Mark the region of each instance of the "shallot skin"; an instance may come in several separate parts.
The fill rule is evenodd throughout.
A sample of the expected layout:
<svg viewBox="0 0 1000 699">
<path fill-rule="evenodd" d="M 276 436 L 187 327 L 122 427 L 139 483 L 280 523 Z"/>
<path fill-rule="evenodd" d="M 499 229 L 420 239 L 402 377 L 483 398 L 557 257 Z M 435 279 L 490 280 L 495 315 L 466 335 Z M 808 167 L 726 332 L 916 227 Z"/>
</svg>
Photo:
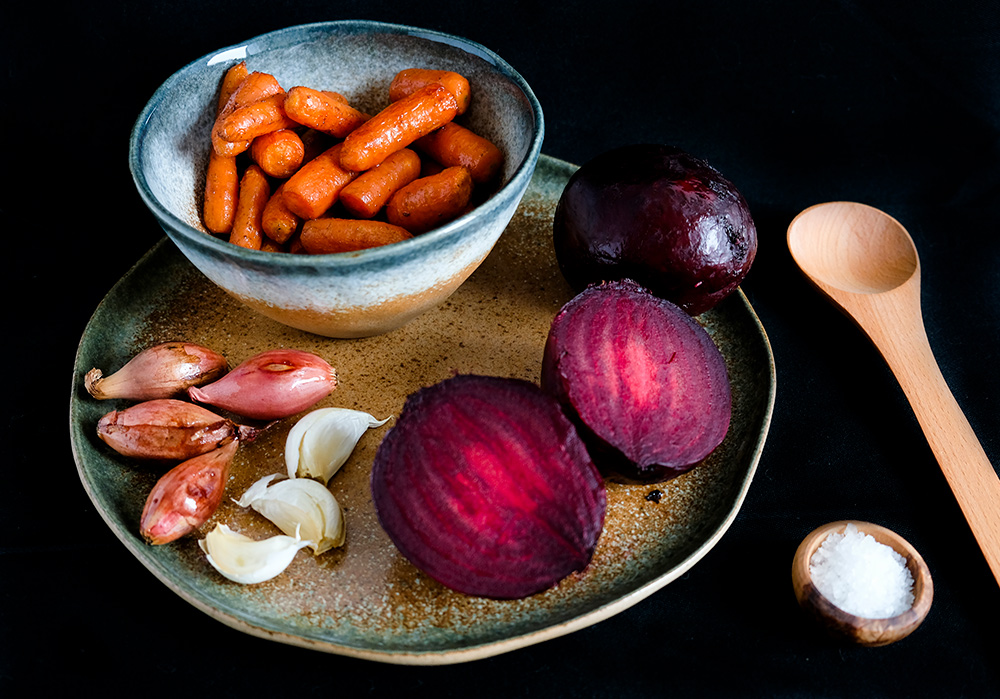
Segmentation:
<svg viewBox="0 0 1000 699">
<path fill-rule="evenodd" d="M 239 425 L 205 408 L 178 399 L 155 399 L 139 403 L 123 410 L 112 410 L 98 421 L 97 432 L 100 439 L 121 455 L 145 460 L 182 461 L 218 448 L 234 441 L 251 441 L 260 429 Z"/>
<path fill-rule="evenodd" d="M 266 351 L 249 358 L 219 380 L 203 387 L 191 387 L 187 393 L 192 400 L 217 407 L 248 418 L 264 420 L 280 419 L 303 411 L 331 393 L 337 386 L 337 374 L 329 363 L 314 353 L 292 349 L 277 349 Z"/>
<path fill-rule="evenodd" d="M 229 470 L 239 443 L 234 440 L 215 450 L 184 461 L 166 473 L 154 486 L 147 498 L 140 520 L 140 533 L 147 542 L 153 545 L 161 545 L 174 541 L 191 532 L 206 522 L 215 512 L 221 504 L 229 474 Z"/>
<path fill-rule="evenodd" d="M 84 383 L 89 395 L 100 400 L 116 398 L 141 401 L 182 396 L 189 387 L 212 382 L 224 375 L 229 368 L 225 358 L 212 350 L 193 343 L 177 341 L 159 344 L 139 352 L 121 368 L 109 376 L 103 376 L 102 371 L 94 367 L 85 376 Z"/>
</svg>

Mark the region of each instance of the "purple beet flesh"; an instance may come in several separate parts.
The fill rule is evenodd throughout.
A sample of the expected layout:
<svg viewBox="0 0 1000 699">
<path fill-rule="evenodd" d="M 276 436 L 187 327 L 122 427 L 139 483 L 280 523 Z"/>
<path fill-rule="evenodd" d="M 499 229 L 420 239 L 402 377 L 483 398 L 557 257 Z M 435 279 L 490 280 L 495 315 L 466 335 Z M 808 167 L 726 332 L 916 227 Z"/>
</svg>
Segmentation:
<svg viewBox="0 0 1000 699">
<path fill-rule="evenodd" d="M 708 332 L 677 305 L 657 297 L 630 279 L 591 286 L 567 303 L 553 320 L 545 349 L 542 372 L 542 388 L 555 396 L 578 427 L 598 468 L 639 482 L 663 482 L 694 467 L 724 440 L 731 418 L 731 393 L 724 359 Z"/>
<path fill-rule="evenodd" d="M 569 574 L 584 569 L 591 559 L 605 520 L 606 496 L 603 480 L 576 431 L 555 400 L 529 381 L 472 375 L 459 375 L 409 395 L 396 425 L 386 434 L 375 455 L 370 486 L 379 522 L 401 553 L 420 570 L 449 588 L 472 595 L 504 599 L 521 598 L 550 588 Z"/>
</svg>

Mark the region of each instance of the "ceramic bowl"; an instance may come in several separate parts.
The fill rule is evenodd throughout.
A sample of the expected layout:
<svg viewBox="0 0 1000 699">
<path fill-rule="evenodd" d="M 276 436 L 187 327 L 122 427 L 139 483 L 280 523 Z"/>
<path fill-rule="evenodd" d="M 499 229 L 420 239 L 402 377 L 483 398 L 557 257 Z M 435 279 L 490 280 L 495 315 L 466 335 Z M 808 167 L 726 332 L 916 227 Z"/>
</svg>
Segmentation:
<svg viewBox="0 0 1000 699">
<path fill-rule="evenodd" d="M 933 600 L 933 582 L 927 565 L 917 550 L 899 534 L 885 527 L 869 522 L 842 520 L 819 526 L 801 542 L 793 558 L 792 572 L 793 588 L 800 606 L 821 624 L 832 636 L 864 646 L 875 647 L 893 643 L 911 634 L 926 618 Z M 879 619 L 861 617 L 842 610 L 821 594 L 812 581 L 810 573 L 810 562 L 814 554 L 830 534 L 844 532 L 849 524 L 854 524 L 858 531 L 871 536 L 880 543 L 890 547 L 902 556 L 912 576 L 914 601 L 911 607 L 897 616 Z"/>
<path fill-rule="evenodd" d="M 364 337 L 391 331 L 445 300 L 486 258 L 511 218 L 531 179 L 541 148 L 544 132 L 543 112 L 529 85 L 510 65 L 490 50 L 467 39 L 413 27 L 365 21 L 336 21 L 290 27 L 206 55 L 171 75 L 154 94 L 137 119 L 130 139 L 130 167 L 138 192 L 167 235 L 206 277 L 251 309 L 288 326 L 330 337 Z M 466 76 L 473 90 L 472 104 L 459 121 L 496 144 L 506 156 L 499 189 L 473 210 L 441 227 L 400 243 L 351 253 L 304 255 L 247 250 L 207 234 L 199 214 L 219 84 L 225 69 L 244 59 L 249 70 L 272 73 L 286 89 L 299 84 L 343 93 L 357 108 L 372 114 L 386 105 L 390 79 L 402 68 L 421 67 L 452 70 Z"/>
</svg>

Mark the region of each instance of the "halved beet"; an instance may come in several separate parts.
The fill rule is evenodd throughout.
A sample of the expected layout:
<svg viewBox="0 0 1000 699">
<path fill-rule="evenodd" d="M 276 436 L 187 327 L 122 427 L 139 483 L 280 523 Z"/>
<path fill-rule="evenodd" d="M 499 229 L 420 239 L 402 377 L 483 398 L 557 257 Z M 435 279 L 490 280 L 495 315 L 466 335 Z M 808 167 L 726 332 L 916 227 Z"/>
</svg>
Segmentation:
<svg viewBox="0 0 1000 699">
<path fill-rule="evenodd" d="M 629 279 L 590 286 L 566 304 L 554 318 L 545 347 L 541 387 L 557 398 L 578 427 L 598 467 L 641 482 L 662 482 L 693 468 L 720 444 L 727 433 L 731 415 L 731 393 L 724 359 L 708 332 L 677 305 L 655 296 Z"/>
<path fill-rule="evenodd" d="M 378 520 L 397 548 L 415 566 L 445 586 L 467 594 L 495 598 L 520 598 L 545 590 L 573 572 L 585 569 L 592 557 L 605 520 L 606 496 L 603 481 L 577 432 L 556 401 L 533 383 L 517 379 L 460 374 L 408 396 L 396 425 L 387 433 L 376 453 L 371 478 L 371 489 Z"/>
</svg>

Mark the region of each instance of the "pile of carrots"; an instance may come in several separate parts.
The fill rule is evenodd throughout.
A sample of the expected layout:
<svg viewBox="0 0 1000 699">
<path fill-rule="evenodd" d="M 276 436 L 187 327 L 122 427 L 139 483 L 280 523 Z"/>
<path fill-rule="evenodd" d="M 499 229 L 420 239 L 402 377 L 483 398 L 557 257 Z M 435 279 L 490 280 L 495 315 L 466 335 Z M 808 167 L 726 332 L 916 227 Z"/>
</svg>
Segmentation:
<svg viewBox="0 0 1000 699">
<path fill-rule="evenodd" d="M 361 112 L 339 93 L 298 85 L 285 91 L 272 74 L 248 71 L 245 61 L 229 67 L 223 77 L 212 134 L 203 205 L 203 222 L 209 231 L 238 246 L 265 251 L 319 254 L 358 250 L 406 240 L 458 217 L 472 206 L 474 190 L 495 184 L 504 160 L 501 151 L 491 142 L 454 121 L 469 107 L 471 95 L 468 79 L 455 72 L 420 68 L 401 70 L 391 81 L 388 106 L 373 116 Z"/>
</svg>

